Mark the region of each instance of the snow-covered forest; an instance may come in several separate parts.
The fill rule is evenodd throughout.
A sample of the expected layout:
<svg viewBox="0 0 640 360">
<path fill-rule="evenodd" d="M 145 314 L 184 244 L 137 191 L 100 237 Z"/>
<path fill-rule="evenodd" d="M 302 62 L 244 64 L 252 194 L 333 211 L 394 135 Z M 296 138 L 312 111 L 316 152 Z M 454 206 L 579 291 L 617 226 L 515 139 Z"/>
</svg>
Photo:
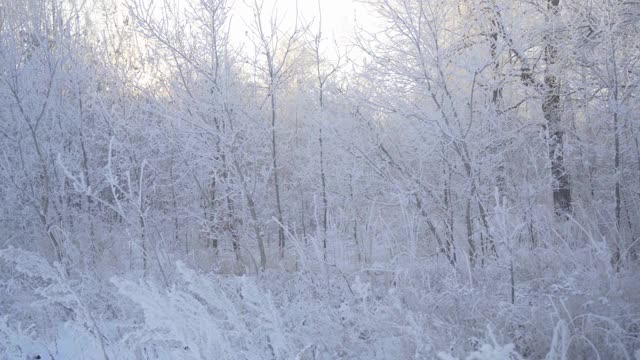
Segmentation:
<svg viewBox="0 0 640 360">
<path fill-rule="evenodd" d="M 324 25 L 341 10 L 322 11 L 322 0 L 273 1 L 245 0 L 0 0 L 0 359 L 640 359 L 640 0 L 363 0 L 347 41 L 338 42 Z M 315 16 L 301 15 L 311 7 Z"/>
</svg>

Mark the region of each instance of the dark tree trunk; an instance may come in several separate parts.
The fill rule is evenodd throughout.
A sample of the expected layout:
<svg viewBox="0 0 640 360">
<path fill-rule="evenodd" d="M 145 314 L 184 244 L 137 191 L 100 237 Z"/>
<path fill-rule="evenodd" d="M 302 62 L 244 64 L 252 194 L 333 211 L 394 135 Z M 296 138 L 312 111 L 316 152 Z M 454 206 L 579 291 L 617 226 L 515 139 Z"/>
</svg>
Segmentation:
<svg viewBox="0 0 640 360">
<path fill-rule="evenodd" d="M 548 36 L 546 40 L 545 53 L 547 68 L 544 80 L 546 87 L 542 108 L 547 125 L 549 145 L 549 154 L 551 165 L 551 169 L 553 192 L 553 198 L 554 208 L 557 215 L 568 214 L 572 213 L 571 189 L 568 175 L 564 159 L 564 133 L 561 122 L 562 116 L 562 111 L 560 91 L 560 80 L 554 73 L 553 66 L 557 61 L 558 52 L 552 36 Z M 547 3 L 550 17 L 557 17 L 559 10 L 559 0 L 548 0 Z"/>
</svg>

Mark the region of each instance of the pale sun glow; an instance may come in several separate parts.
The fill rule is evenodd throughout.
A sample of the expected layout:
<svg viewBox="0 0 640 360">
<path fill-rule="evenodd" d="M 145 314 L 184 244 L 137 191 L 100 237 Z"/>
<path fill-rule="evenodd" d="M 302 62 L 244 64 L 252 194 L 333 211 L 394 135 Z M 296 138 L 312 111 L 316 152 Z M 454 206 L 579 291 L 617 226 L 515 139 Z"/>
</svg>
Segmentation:
<svg viewBox="0 0 640 360">
<path fill-rule="evenodd" d="M 263 0 L 263 19 L 270 19 L 273 14 L 278 20 L 279 31 L 286 33 L 292 31 L 296 25 L 296 16 L 298 26 L 308 25 L 311 33 L 316 35 L 321 26 L 324 55 L 332 58 L 336 56 L 338 49 L 343 50 L 353 44 L 353 40 L 356 27 L 372 28 L 374 23 L 371 9 L 364 4 L 356 0 Z M 254 19 L 251 7 L 253 0 L 237 0 L 233 3 L 231 13 L 232 17 L 231 22 L 230 40 L 233 45 L 245 49 L 252 46 L 250 41 L 251 29 Z"/>
</svg>

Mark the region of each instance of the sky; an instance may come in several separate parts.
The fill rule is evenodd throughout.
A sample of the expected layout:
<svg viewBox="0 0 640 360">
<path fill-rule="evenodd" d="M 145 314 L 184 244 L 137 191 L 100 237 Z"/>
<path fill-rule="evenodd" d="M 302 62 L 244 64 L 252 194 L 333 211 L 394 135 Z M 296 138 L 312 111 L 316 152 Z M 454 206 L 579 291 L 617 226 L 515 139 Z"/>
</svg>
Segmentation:
<svg viewBox="0 0 640 360">
<path fill-rule="evenodd" d="M 296 7 L 302 19 L 306 22 L 313 21 L 312 31 L 317 32 L 320 10 L 322 13 L 322 29 L 323 45 L 328 52 L 327 56 L 333 56 L 332 50 L 334 41 L 341 47 L 351 44 L 356 23 L 360 26 L 371 26 L 374 22 L 369 8 L 357 0 L 264 0 L 264 9 L 269 15 L 274 8 L 282 22 L 284 28 L 292 29 L 295 23 Z M 253 15 L 246 3 L 254 0 L 236 0 L 233 5 L 232 16 L 233 14 L 231 37 L 230 41 L 236 45 L 250 46 L 245 33 L 250 29 L 249 24 L 253 23 Z"/>
</svg>

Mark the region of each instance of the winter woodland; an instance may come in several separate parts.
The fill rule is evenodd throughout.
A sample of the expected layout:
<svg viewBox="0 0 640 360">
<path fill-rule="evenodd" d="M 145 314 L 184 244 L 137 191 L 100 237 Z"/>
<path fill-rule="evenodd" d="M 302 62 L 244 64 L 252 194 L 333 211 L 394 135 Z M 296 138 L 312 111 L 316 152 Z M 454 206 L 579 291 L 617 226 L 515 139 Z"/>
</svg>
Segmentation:
<svg viewBox="0 0 640 360">
<path fill-rule="evenodd" d="M 348 41 L 337 42 L 324 25 L 337 13 L 322 11 L 321 0 L 298 0 L 296 6 L 261 0 L 0 0 L 0 359 L 640 359 L 640 0 L 363 0 Z M 303 9 L 316 9 L 313 16 L 302 15 Z M 234 15 L 243 6 L 246 16 Z"/>
</svg>

